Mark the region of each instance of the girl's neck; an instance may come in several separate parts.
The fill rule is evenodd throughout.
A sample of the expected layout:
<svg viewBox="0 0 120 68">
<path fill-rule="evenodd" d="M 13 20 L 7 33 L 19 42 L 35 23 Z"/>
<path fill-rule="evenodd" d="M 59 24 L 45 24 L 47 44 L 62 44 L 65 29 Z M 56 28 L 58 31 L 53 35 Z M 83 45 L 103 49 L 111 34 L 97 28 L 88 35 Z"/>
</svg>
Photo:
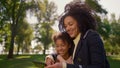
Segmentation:
<svg viewBox="0 0 120 68">
<path fill-rule="evenodd" d="M 65 58 L 63 59 L 66 60 L 71 56 L 68 54 L 67 54 L 61 57 Z"/>
</svg>

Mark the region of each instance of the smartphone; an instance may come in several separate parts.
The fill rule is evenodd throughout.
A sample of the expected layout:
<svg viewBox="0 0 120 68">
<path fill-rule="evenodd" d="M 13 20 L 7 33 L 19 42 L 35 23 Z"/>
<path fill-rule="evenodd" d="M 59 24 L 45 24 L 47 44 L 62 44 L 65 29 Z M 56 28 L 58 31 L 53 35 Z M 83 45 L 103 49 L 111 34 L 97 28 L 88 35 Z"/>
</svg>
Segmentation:
<svg viewBox="0 0 120 68">
<path fill-rule="evenodd" d="M 36 67 L 43 68 L 48 65 L 44 62 L 40 61 L 34 61 L 36 60 L 32 61 L 35 65 Z"/>
</svg>

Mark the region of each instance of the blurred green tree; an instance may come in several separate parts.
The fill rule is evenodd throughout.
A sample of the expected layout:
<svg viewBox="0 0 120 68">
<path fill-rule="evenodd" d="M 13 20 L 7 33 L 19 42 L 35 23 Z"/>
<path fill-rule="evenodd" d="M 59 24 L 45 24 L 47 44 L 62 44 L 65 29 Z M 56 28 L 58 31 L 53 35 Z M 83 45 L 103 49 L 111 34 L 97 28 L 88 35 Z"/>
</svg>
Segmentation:
<svg viewBox="0 0 120 68">
<path fill-rule="evenodd" d="M 45 55 L 45 51 L 48 47 L 52 40 L 51 41 L 51 36 L 53 31 L 52 27 L 55 22 L 56 18 L 57 20 L 57 16 L 56 12 L 57 8 L 54 2 L 50 2 L 47 0 L 42 0 L 44 1 L 38 0 L 37 1 L 38 9 L 39 9 L 36 13 L 36 15 L 38 19 L 39 23 L 37 24 L 35 28 L 36 28 L 37 32 L 36 30 L 36 37 L 38 40 L 39 41 L 43 43 L 44 47 L 43 55 L 44 53 Z"/>
<path fill-rule="evenodd" d="M 31 44 L 31 40 L 33 39 L 33 29 L 32 29 L 30 24 L 27 24 L 29 23 L 25 20 L 21 20 L 19 24 L 18 22 L 18 27 L 17 31 L 16 42 L 18 44 L 17 51 L 17 56 L 20 50 L 21 47 L 22 53 L 28 53 L 29 52 L 29 48 Z"/>
<path fill-rule="evenodd" d="M 32 7 L 28 7 L 32 5 L 31 4 L 34 2 L 26 0 L 0 0 L 0 28 L 3 28 L 6 23 L 9 23 L 10 25 L 10 29 L 9 27 L 10 31 L 10 41 L 9 52 L 7 58 L 9 59 L 13 58 L 13 54 L 14 44 L 17 33 L 18 22 L 19 24 L 20 22 L 19 21 L 24 19 L 24 18 L 26 14 L 26 10 L 31 9 L 29 8 L 34 8 Z"/>
<path fill-rule="evenodd" d="M 111 14 L 111 20 L 110 18 L 111 28 L 111 32 L 109 41 L 114 48 L 115 52 L 114 50 L 115 54 L 120 54 L 119 51 L 120 53 L 120 41 L 119 43 L 120 39 L 120 24 L 119 20 L 120 18 L 117 20 L 116 21 L 115 14 Z"/>
</svg>

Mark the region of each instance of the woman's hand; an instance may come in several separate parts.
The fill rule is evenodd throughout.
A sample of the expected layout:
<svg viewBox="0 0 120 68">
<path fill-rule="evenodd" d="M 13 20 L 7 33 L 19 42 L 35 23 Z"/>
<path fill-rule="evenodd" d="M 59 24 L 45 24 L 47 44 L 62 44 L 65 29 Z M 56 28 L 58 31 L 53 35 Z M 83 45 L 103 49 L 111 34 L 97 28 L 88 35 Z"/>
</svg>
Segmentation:
<svg viewBox="0 0 120 68">
<path fill-rule="evenodd" d="M 65 62 L 69 64 L 73 64 L 73 60 L 71 56 L 66 60 L 65 61 L 61 55 L 58 55 L 57 58 L 58 61 L 61 62 Z"/>
<path fill-rule="evenodd" d="M 46 68 L 62 68 L 62 63 L 55 63 L 55 64 L 44 67 Z"/>
</svg>

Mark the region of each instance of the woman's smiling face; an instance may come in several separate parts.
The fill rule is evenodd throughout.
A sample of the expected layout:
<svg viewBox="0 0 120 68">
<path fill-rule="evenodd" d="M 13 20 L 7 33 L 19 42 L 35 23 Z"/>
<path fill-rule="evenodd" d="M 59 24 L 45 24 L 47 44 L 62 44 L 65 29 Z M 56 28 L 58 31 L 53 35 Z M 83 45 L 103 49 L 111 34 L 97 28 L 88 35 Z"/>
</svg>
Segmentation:
<svg viewBox="0 0 120 68">
<path fill-rule="evenodd" d="M 71 38 L 75 38 L 80 32 L 77 21 L 72 17 L 70 16 L 66 16 L 68 17 L 65 17 L 64 21 L 64 25 L 65 29 L 70 36 Z"/>
</svg>

